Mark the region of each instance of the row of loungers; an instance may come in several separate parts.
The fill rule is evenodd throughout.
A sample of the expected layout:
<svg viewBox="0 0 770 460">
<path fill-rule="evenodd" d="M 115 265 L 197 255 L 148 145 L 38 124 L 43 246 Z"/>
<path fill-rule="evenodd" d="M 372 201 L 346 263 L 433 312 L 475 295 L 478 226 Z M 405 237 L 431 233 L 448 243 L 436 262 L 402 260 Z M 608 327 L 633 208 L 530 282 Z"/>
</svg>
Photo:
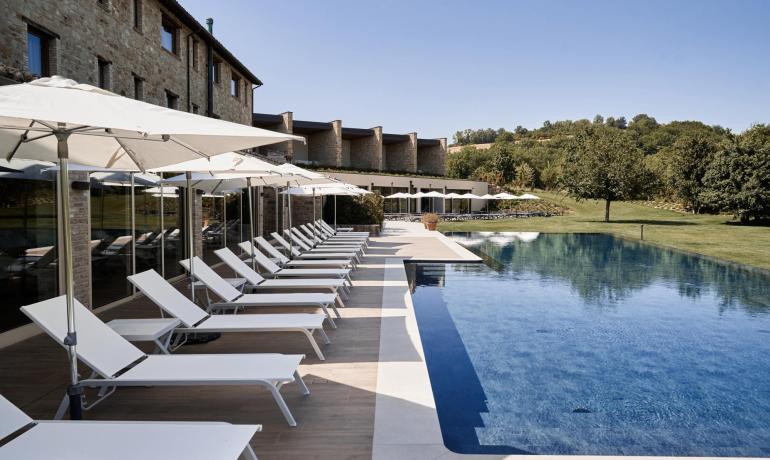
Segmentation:
<svg viewBox="0 0 770 460">
<path fill-rule="evenodd" d="M 316 333 L 326 345 L 330 341 L 323 328 L 324 321 L 334 328 L 340 316 L 337 307 L 342 307 L 352 285 L 350 274 L 367 248 L 368 234 L 336 231 L 321 220 L 308 227 L 302 226 L 286 233 L 294 245 L 277 235 L 277 243 L 294 256 L 288 257 L 262 237 L 241 243 L 246 261 L 226 248 L 215 251 L 223 262 L 237 274 L 238 278 L 223 278 L 197 257 L 179 262 L 195 277 L 191 289 L 206 289 L 206 305 L 203 309 L 179 291 L 153 269 L 127 277 L 131 283 L 166 314 L 179 320 L 171 350 L 181 347 L 187 334 L 217 332 L 301 332 L 320 360 L 326 359 L 315 338 Z M 229 458 L 256 458 L 248 443 L 252 436 L 262 428 L 258 425 L 232 425 L 224 423 L 61 422 L 70 401 L 65 394 L 53 422 L 33 421 L 0 395 L 0 458 Z M 146 354 L 116 332 L 80 303 L 75 301 L 78 341 L 77 358 L 92 370 L 91 377 L 80 381 L 81 387 L 98 389 L 98 398 L 83 408 L 89 409 L 111 395 L 119 387 L 222 385 L 254 385 L 267 387 L 290 427 L 298 425 L 279 391 L 286 384 L 295 382 L 304 395 L 310 394 L 297 369 L 304 356 L 267 353 L 221 354 Z M 22 307 L 21 311 L 63 347 L 67 335 L 66 298 L 62 296 Z M 318 307 L 322 313 L 224 314 L 267 306 L 275 308 Z M 289 292 L 259 292 L 264 290 Z"/>
</svg>

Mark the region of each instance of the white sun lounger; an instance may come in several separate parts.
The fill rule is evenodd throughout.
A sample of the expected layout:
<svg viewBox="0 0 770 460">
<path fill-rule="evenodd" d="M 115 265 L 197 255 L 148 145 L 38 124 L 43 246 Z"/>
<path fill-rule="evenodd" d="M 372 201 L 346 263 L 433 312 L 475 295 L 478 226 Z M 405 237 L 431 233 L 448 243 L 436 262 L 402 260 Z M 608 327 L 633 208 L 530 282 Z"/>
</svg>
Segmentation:
<svg viewBox="0 0 770 460">
<path fill-rule="evenodd" d="M 275 277 L 287 277 L 316 278 L 321 277 L 332 278 L 332 277 L 344 279 L 352 286 L 352 282 L 350 278 L 350 269 L 345 268 L 341 269 L 327 268 L 295 269 L 296 268 L 285 269 L 280 267 L 272 261 L 260 251 L 254 251 L 253 256 L 258 264 L 267 270 L 269 275 Z M 247 242 L 241 242 L 238 246 L 251 257 L 251 243 Z"/>
<path fill-rule="evenodd" d="M 119 460 L 167 460 L 174 459 L 197 460 L 236 460 L 240 458 L 258 460 L 249 443 L 254 434 L 262 429 L 260 425 L 233 425 L 222 422 L 163 422 L 77 421 L 34 421 L 0 394 L 0 459 L 15 460 L 49 459 L 64 460 L 102 459 Z"/>
<path fill-rule="evenodd" d="M 333 234 L 358 235 L 362 235 L 368 238 L 371 233 L 363 231 L 358 232 L 352 231 L 352 227 L 337 227 L 336 230 L 323 220 L 319 218 L 318 222 L 326 229 Z"/>
<path fill-rule="evenodd" d="M 338 261 L 345 261 L 352 265 L 354 269 L 356 265 L 356 256 L 349 253 L 319 253 L 301 252 L 297 245 L 291 245 L 281 236 L 278 233 L 272 232 L 271 235 L 279 244 L 287 250 L 291 250 L 292 257 L 309 260 L 324 260 L 337 262 Z"/>
<path fill-rule="evenodd" d="M 341 307 L 345 307 L 341 298 L 342 293 L 349 294 L 348 287 L 345 280 L 341 278 L 282 278 L 266 279 L 254 270 L 227 247 L 214 251 L 217 256 L 246 281 L 246 287 L 253 291 L 264 289 L 282 290 L 289 289 L 295 290 L 299 289 L 319 291 L 330 291 L 339 296 L 338 301 Z M 260 254 L 260 256 L 265 257 L 259 249 L 254 247 L 254 254 Z M 240 244 L 241 248 L 248 248 L 248 241 Z M 247 254 L 252 254 L 251 249 L 247 249 Z"/>
<path fill-rule="evenodd" d="M 337 257 L 351 257 L 358 262 L 360 261 L 360 257 L 358 251 L 344 247 L 313 247 L 304 241 L 294 232 L 288 232 L 288 235 L 291 239 L 294 245 L 297 245 L 303 252 L 303 254 L 311 254 L 311 253 L 328 255 L 333 254 Z"/>
<path fill-rule="evenodd" d="M 260 354 L 217 354 L 147 355 L 115 332 L 75 299 L 74 304 L 78 340 L 77 349 L 78 359 L 93 370 L 93 376 L 80 382 L 81 387 L 100 388 L 100 399 L 83 408 L 88 409 L 110 395 L 115 387 L 230 385 L 256 385 L 268 388 L 290 426 L 296 426 L 296 422 L 279 391 L 284 384 L 296 382 L 304 395 L 308 395 L 309 391 L 299 375 L 298 366 L 304 355 Z M 21 311 L 26 315 L 58 343 L 63 346 L 67 333 L 66 296 L 61 296 L 22 307 Z M 65 394 L 55 418 L 61 419 L 69 404 L 69 396 Z"/>
<path fill-rule="evenodd" d="M 179 333 L 238 332 L 301 332 L 307 337 L 313 349 L 320 360 L 326 360 L 313 336 L 314 331 L 318 331 L 325 343 L 329 344 L 329 340 L 323 329 L 324 315 L 314 313 L 274 314 L 209 315 L 197 305 L 170 284 L 153 269 L 128 277 L 129 281 L 164 311 L 182 322 L 182 325 L 174 330 Z"/>
<path fill-rule="evenodd" d="M 356 248 L 364 249 L 368 246 L 366 239 L 359 239 L 355 237 L 348 238 L 346 237 L 330 236 L 324 233 L 322 229 L 318 228 L 318 234 L 314 236 L 312 225 L 303 224 L 298 226 L 299 229 L 303 231 L 308 240 L 313 241 L 316 237 L 319 244 L 323 244 L 331 246 L 346 246 Z"/>
<path fill-rule="evenodd" d="M 328 310 L 329 306 L 338 318 L 340 317 L 335 305 L 337 295 L 329 293 L 287 293 L 243 294 L 229 282 L 221 277 L 200 259 L 196 257 L 194 276 L 206 286 L 207 303 L 209 311 L 220 310 L 237 310 L 248 307 L 317 307 L 322 309 L 332 327 L 336 329 L 336 325 Z M 214 303 L 208 295 L 209 290 L 222 300 Z M 179 261 L 181 265 L 189 272 L 189 259 Z"/>
<path fill-rule="evenodd" d="M 345 242 L 337 243 L 332 243 L 320 240 L 316 242 L 314 242 L 312 237 L 307 236 L 297 227 L 291 229 L 291 234 L 296 236 L 298 238 L 306 245 L 309 250 L 321 250 L 326 249 L 330 250 L 347 251 L 355 252 L 356 254 L 363 255 L 363 248 L 361 244 L 357 243 L 349 243 Z"/>
<path fill-rule="evenodd" d="M 283 267 L 313 267 L 317 268 L 322 267 L 326 267 L 345 268 L 352 267 L 352 263 L 349 259 L 305 260 L 301 259 L 295 260 L 291 260 L 279 251 L 276 247 L 271 244 L 264 238 L 260 236 L 255 238 L 258 247 L 265 252 L 277 262 L 277 264 Z M 295 249 L 298 255 L 300 253 Z"/>
</svg>

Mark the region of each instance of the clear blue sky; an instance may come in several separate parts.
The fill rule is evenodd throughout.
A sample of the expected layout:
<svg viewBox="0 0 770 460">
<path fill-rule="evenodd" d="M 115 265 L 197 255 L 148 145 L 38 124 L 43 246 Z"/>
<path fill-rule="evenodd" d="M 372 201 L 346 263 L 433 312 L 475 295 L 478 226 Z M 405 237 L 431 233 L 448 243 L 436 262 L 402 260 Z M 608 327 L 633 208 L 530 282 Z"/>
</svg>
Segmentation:
<svg viewBox="0 0 770 460">
<path fill-rule="evenodd" d="M 654 116 L 660 121 L 695 119 L 740 131 L 757 122 L 770 122 L 770 0 L 544 1 L 431 1 L 295 0 L 291 1 L 207 0 L 180 0 L 201 23 L 213 16 L 215 35 L 265 83 L 255 93 L 255 111 L 272 113 L 293 110 L 296 119 L 317 120 L 342 119 L 345 126 L 362 127 L 382 125 L 387 133 L 417 131 L 420 137 L 448 137 L 463 128 L 538 127 L 546 120 L 591 118 L 596 114 L 631 117 L 639 112 Z"/>
</svg>

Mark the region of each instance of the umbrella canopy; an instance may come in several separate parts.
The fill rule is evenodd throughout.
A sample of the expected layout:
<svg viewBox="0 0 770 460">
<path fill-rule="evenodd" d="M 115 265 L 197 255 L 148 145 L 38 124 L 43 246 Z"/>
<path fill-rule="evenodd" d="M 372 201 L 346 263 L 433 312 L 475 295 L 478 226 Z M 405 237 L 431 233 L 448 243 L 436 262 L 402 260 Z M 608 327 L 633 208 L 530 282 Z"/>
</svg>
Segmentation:
<svg viewBox="0 0 770 460">
<path fill-rule="evenodd" d="M 489 194 L 485 194 L 484 196 L 478 197 L 479 199 L 492 200 L 498 199 L 493 195 Z"/>
<path fill-rule="evenodd" d="M 0 87 L 0 148 L 7 160 L 18 158 L 59 162 L 57 186 L 61 204 L 59 208 L 62 238 L 59 249 L 67 311 L 67 335 L 64 341 L 68 350 L 70 373 L 69 399 L 71 419 L 80 419 L 82 389 L 79 385 L 76 347 L 77 339 L 74 308 L 72 246 L 70 215 L 69 161 L 91 166 L 132 171 L 145 170 L 233 151 L 290 140 L 299 140 L 305 142 L 303 138 L 173 110 L 120 96 L 99 88 L 57 76 L 26 83 Z M 192 255 L 192 238 L 188 238 Z"/>
<path fill-rule="evenodd" d="M 493 196 L 497 199 L 504 200 L 509 200 L 518 199 L 519 197 L 515 195 L 506 192 L 502 192 L 495 195 Z"/>
<path fill-rule="evenodd" d="M 479 199 L 483 198 L 479 196 L 469 192 L 461 195 L 460 194 L 460 198 L 469 199 Z"/>
<path fill-rule="evenodd" d="M 466 198 L 466 197 L 460 194 L 452 192 L 453 193 L 449 193 L 444 196 L 447 199 L 459 199 Z"/>
<path fill-rule="evenodd" d="M 383 198 L 389 199 L 393 199 L 410 198 L 411 196 L 412 195 L 404 192 L 399 192 L 385 197 Z"/>
<path fill-rule="evenodd" d="M 532 194 L 526 193 L 518 197 L 518 199 L 523 200 L 537 200 L 541 199 L 537 196 Z"/>
<path fill-rule="evenodd" d="M 431 198 L 444 198 L 445 196 L 444 194 L 437 191 L 431 191 L 423 194 L 422 197 Z"/>
<path fill-rule="evenodd" d="M 118 95 L 90 85 L 80 84 L 72 80 L 56 76 L 27 83 L 0 87 L 0 143 L 7 158 L 24 158 L 51 161 L 57 161 L 58 138 L 65 137 L 69 148 L 68 158 L 80 164 L 128 170 L 145 170 L 233 151 L 290 140 L 303 140 L 304 138 L 160 107 Z"/>
<path fill-rule="evenodd" d="M 165 166 L 151 169 L 154 172 L 180 172 L 184 171 L 197 172 L 248 173 L 271 174 L 283 174 L 278 166 L 250 155 L 246 155 L 238 152 L 227 152 L 208 158 L 200 158 L 180 163 Z"/>
</svg>

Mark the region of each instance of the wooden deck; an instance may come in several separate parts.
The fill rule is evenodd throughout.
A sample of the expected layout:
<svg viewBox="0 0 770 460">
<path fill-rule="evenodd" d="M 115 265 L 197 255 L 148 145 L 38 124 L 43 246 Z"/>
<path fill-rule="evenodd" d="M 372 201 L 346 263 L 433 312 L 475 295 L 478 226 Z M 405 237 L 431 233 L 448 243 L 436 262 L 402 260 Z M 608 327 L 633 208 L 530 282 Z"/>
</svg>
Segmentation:
<svg viewBox="0 0 770 460">
<path fill-rule="evenodd" d="M 109 399 L 85 414 L 88 419 L 111 420 L 224 421 L 235 423 L 261 423 L 264 429 L 251 440 L 259 459 L 326 458 L 332 459 L 371 458 L 374 425 L 384 268 L 383 261 L 389 257 L 451 259 L 458 257 L 446 245 L 425 235 L 396 234 L 373 240 L 367 255 L 355 273 L 353 288 L 337 330 L 326 329 L 333 343 L 322 349 L 328 358 L 324 363 L 318 360 L 304 337 L 297 333 L 231 333 L 207 344 L 183 346 L 177 353 L 232 353 L 255 352 L 306 353 L 300 372 L 311 391 L 311 396 L 302 396 L 295 385 L 284 386 L 282 392 L 299 425 L 296 429 L 288 427 L 268 391 L 253 387 L 228 386 L 129 388 L 119 390 Z M 62 396 L 68 377 L 65 350 L 57 345 L 46 335 L 40 335 L 0 350 L 0 392 L 35 419 L 51 419 Z M 158 317 L 158 309 L 145 298 L 139 298 L 99 314 L 102 319 Z M 150 344 L 140 344 L 141 349 L 150 352 Z M 185 289 L 184 283 L 178 283 L 177 288 Z"/>
</svg>

